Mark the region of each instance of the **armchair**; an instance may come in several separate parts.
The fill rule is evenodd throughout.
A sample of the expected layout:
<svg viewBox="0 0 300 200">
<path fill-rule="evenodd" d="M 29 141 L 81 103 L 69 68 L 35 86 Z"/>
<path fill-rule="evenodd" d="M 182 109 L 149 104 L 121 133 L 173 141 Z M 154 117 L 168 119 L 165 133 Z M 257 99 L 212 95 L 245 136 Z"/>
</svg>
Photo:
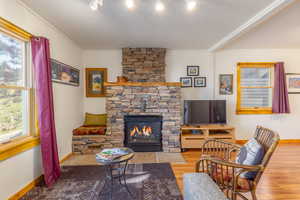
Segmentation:
<svg viewBox="0 0 300 200">
<path fill-rule="evenodd" d="M 205 141 L 202 147 L 202 155 L 200 160 L 196 164 L 196 172 L 203 172 L 208 174 L 217 184 L 220 188 L 227 196 L 233 200 L 236 200 L 238 196 L 245 200 L 248 200 L 244 195 L 244 193 L 250 192 L 253 200 L 257 200 L 256 193 L 256 188 L 259 181 L 269 161 L 277 146 L 280 139 L 278 134 L 273 131 L 269 129 L 258 126 L 256 129 L 254 137 L 263 147 L 265 151 L 263 159 L 260 165 L 243 165 L 235 163 L 233 159 L 236 153 L 240 150 L 241 146 L 236 144 L 230 143 L 224 141 L 214 140 L 213 139 Z M 256 172 L 255 178 L 248 179 L 240 175 L 246 172 Z"/>
</svg>

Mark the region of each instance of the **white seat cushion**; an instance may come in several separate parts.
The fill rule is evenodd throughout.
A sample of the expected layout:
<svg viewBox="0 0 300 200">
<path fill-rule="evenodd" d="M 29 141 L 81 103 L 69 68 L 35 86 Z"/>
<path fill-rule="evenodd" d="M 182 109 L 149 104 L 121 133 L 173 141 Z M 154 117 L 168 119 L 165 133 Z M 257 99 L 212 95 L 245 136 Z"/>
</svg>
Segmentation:
<svg viewBox="0 0 300 200">
<path fill-rule="evenodd" d="M 228 200 L 224 194 L 219 188 L 216 184 L 207 174 L 203 173 L 186 173 L 188 174 L 184 174 L 184 200 Z"/>
</svg>

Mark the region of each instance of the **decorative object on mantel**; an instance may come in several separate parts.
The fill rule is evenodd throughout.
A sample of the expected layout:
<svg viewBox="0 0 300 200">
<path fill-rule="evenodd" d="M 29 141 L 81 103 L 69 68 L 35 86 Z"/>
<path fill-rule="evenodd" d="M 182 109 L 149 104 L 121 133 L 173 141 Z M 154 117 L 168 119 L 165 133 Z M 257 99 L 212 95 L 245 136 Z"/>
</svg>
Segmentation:
<svg viewBox="0 0 300 200">
<path fill-rule="evenodd" d="M 219 94 L 222 95 L 232 95 L 233 93 L 233 74 L 220 74 L 219 77 Z"/>
<path fill-rule="evenodd" d="M 192 78 L 193 77 L 182 77 L 180 78 L 181 86 L 182 87 L 192 87 L 192 81 L 193 83 Z"/>
<path fill-rule="evenodd" d="M 106 96 L 106 92 L 104 84 L 107 80 L 107 68 L 86 68 L 86 97 L 104 97 Z"/>
<path fill-rule="evenodd" d="M 51 68 L 52 82 L 55 82 L 69 85 L 78 86 L 79 86 L 80 82 L 80 70 L 60 62 L 54 59 L 51 59 Z"/>
<path fill-rule="evenodd" d="M 291 94 L 300 94 L 300 73 L 286 73 L 286 82 L 288 90 L 288 93 Z"/>
<path fill-rule="evenodd" d="M 127 82 L 128 82 L 128 78 L 124 76 L 117 76 L 117 82 L 122 82 L 120 83 Z"/>
<path fill-rule="evenodd" d="M 199 76 L 199 66 L 187 66 L 187 76 Z"/>
<path fill-rule="evenodd" d="M 206 77 L 194 77 L 194 87 L 206 87 Z"/>
</svg>

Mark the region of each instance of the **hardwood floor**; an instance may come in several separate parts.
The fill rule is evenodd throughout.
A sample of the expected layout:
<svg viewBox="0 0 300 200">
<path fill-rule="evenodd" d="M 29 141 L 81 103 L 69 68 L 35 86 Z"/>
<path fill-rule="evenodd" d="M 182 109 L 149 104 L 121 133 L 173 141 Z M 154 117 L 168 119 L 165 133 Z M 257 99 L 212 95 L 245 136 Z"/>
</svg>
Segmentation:
<svg viewBox="0 0 300 200">
<path fill-rule="evenodd" d="M 300 200 L 300 143 L 294 144 L 280 144 L 273 156 L 266 170 L 261 179 L 257 189 L 257 196 L 259 200 Z M 195 168 L 195 162 L 199 159 L 200 155 L 200 151 L 193 150 L 189 150 L 189 151 L 182 153 L 184 157 L 188 164 L 172 164 L 173 170 L 177 179 L 178 184 L 181 190 L 183 189 L 183 180 L 182 178 L 184 173 L 194 172 Z"/>
</svg>

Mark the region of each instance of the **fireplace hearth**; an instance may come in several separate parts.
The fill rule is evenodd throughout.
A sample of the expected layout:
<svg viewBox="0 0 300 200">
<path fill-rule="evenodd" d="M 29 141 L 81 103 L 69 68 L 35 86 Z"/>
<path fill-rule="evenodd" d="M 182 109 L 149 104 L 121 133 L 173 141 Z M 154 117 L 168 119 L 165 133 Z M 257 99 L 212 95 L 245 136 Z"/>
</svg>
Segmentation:
<svg viewBox="0 0 300 200">
<path fill-rule="evenodd" d="M 162 116 L 150 115 L 125 115 L 124 118 L 124 131 L 125 135 L 124 146 L 131 148 L 137 152 L 153 152 L 162 151 L 162 136 L 161 132 L 162 128 Z"/>
</svg>

